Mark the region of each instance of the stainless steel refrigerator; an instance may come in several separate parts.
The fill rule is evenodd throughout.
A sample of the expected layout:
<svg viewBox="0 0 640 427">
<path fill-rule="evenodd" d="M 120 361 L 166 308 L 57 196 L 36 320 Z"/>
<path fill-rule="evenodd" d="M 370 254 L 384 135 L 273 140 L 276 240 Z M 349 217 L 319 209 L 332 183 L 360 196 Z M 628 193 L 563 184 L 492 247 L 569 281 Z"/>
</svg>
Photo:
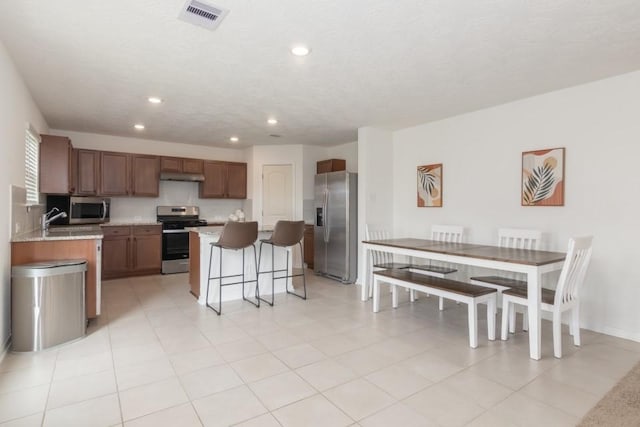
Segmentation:
<svg viewBox="0 0 640 427">
<path fill-rule="evenodd" d="M 357 272 L 357 174 L 345 172 L 331 172 L 315 175 L 315 216 L 314 239 L 314 272 L 338 280 L 344 283 L 355 283 Z"/>
</svg>

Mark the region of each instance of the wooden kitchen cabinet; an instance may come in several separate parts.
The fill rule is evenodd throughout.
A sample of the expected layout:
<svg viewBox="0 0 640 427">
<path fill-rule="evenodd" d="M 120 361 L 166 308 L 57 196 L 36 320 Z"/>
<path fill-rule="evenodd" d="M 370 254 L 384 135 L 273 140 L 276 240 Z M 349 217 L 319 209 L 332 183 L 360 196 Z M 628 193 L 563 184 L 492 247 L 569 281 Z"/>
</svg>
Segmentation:
<svg viewBox="0 0 640 427">
<path fill-rule="evenodd" d="M 103 248 L 102 271 L 104 279 L 150 274 L 159 274 L 161 270 L 161 225 L 137 225 L 135 226 L 103 226 Z"/>
<path fill-rule="evenodd" d="M 93 150 L 78 149 L 74 151 L 74 156 L 73 163 L 75 167 L 75 195 L 88 196 L 93 196 L 97 195 L 100 189 L 99 182 L 100 178 L 99 174 L 100 152 Z"/>
<path fill-rule="evenodd" d="M 100 195 L 105 196 L 125 196 L 148 197 L 157 197 L 159 194 L 160 160 L 159 156 L 111 152 L 100 152 Z"/>
<path fill-rule="evenodd" d="M 161 172 L 178 173 L 182 173 L 203 174 L 203 160 L 199 159 L 182 158 L 172 157 L 166 157 L 162 156 L 161 159 Z"/>
<path fill-rule="evenodd" d="M 40 156 L 39 161 L 39 184 L 40 192 L 47 194 L 71 194 L 75 191 L 73 175 L 73 149 L 70 139 L 64 136 L 44 135 L 41 135 L 41 143 L 39 147 Z"/>
<path fill-rule="evenodd" d="M 329 160 L 317 161 L 317 169 L 316 173 L 318 174 L 338 171 L 342 171 L 346 170 L 346 161 L 343 159 L 327 159 Z"/>
<path fill-rule="evenodd" d="M 108 152 L 100 152 L 100 195 L 107 196 L 128 196 L 130 193 L 130 155 L 126 153 Z"/>
<path fill-rule="evenodd" d="M 152 274 L 160 273 L 161 269 L 162 258 L 161 247 L 162 243 L 161 226 L 152 225 L 154 226 L 133 226 L 133 239 L 132 243 L 133 265 L 133 269 L 136 273 L 141 274 L 145 273 Z"/>
<path fill-rule="evenodd" d="M 143 155 L 133 154 L 131 157 L 131 175 L 132 179 L 130 195 L 138 197 L 158 197 L 159 193 L 160 167 L 160 157 L 151 155 Z"/>
<path fill-rule="evenodd" d="M 246 199 L 247 174 L 247 167 L 246 163 L 211 161 L 204 161 L 204 181 L 200 183 L 200 198 L 221 198 Z"/>
<path fill-rule="evenodd" d="M 306 224 L 304 231 L 304 261 L 307 265 L 307 268 L 314 269 L 314 225 Z"/>
</svg>

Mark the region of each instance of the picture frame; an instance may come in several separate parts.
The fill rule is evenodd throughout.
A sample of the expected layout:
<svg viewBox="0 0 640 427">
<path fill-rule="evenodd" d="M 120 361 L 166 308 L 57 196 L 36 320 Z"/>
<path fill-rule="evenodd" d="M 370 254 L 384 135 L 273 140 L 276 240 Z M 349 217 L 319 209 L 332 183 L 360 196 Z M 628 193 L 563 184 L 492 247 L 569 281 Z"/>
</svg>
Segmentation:
<svg viewBox="0 0 640 427">
<path fill-rule="evenodd" d="M 417 207 L 443 207 L 443 164 L 441 163 L 435 164 L 417 166 Z"/>
<path fill-rule="evenodd" d="M 521 201 L 521 206 L 564 206 L 565 159 L 565 148 L 554 148 L 548 149 L 522 152 Z"/>
</svg>

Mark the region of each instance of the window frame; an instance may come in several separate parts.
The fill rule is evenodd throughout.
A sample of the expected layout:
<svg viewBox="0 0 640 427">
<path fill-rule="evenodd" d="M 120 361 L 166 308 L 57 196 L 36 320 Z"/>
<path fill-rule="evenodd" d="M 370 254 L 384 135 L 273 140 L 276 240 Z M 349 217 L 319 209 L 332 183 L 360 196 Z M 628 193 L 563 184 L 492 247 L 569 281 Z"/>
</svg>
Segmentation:
<svg viewBox="0 0 640 427">
<path fill-rule="evenodd" d="M 25 178 L 26 200 L 26 205 L 31 206 L 40 205 L 41 203 L 39 180 L 40 147 L 41 139 L 39 133 L 35 130 L 31 124 L 27 123 L 25 131 Z"/>
</svg>

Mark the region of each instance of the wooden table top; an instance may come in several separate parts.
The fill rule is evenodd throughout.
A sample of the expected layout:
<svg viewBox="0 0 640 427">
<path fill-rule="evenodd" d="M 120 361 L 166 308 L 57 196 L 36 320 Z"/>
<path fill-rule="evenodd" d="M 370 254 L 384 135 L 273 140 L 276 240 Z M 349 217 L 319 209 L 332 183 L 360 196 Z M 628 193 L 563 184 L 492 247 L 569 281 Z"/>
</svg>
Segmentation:
<svg viewBox="0 0 640 427">
<path fill-rule="evenodd" d="M 566 254 L 559 252 L 508 248 L 495 246 L 463 243 L 459 243 L 443 242 L 425 239 L 409 238 L 401 238 L 397 239 L 373 240 L 363 241 L 363 242 L 382 246 L 386 246 L 404 249 L 421 251 L 489 260 L 519 264 L 539 266 L 564 261 Z"/>
</svg>

